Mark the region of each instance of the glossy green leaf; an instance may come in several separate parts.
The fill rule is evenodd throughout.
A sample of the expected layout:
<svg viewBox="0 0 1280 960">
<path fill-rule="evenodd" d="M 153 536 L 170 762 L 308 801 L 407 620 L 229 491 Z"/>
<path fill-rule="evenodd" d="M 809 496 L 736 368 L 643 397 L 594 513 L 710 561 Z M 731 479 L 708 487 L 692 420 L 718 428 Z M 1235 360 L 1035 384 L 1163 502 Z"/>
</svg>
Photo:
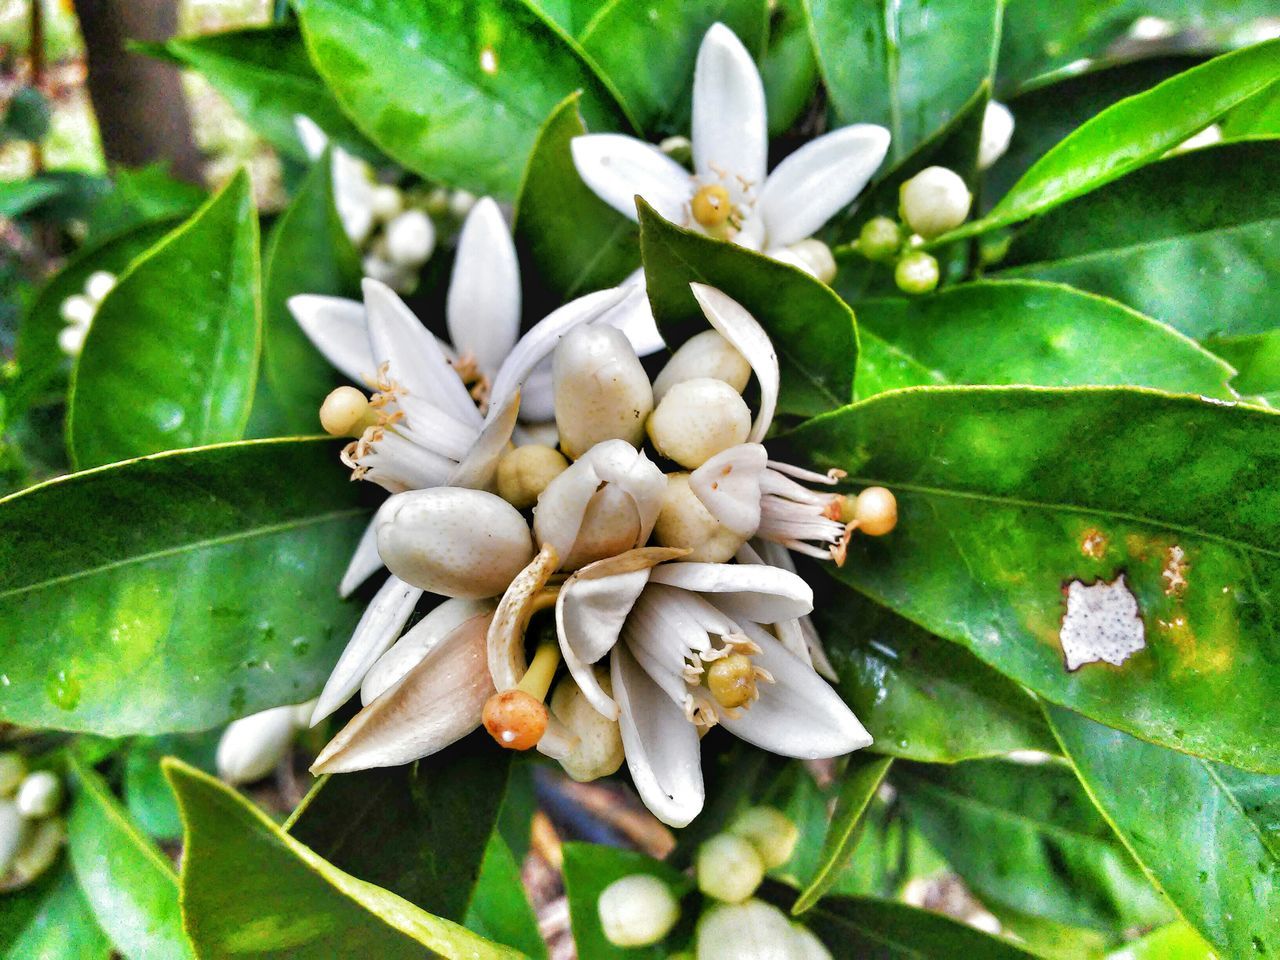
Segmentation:
<svg viewBox="0 0 1280 960">
<path fill-rule="evenodd" d="M 622 948 L 614 945 L 606 938 L 599 919 L 598 902 L 600 893 L 614 881 L 625 876 L 644 874 L 657 877 L 668 885 L 677 898 L 681 898 L 693 889 L 692 879 L 665 863 L 638 852 L 572 841 L 563 846 L 564 859 L 563 873 L 570 914 L 570 921 L 579 957 L 595 960 L 626 960 L 630 958 L 649 958 L 663 960 L 671 953 L 661 945 L 642 948 Z"/>
<path fill-rule="evenodd" d="M 1106 960 L 1217 960 L 1212 950 L 1195 931 L 1192 927 L 1183 922 L 1177 922 L 1160 928 L 1108 955 Z"/>
<path fill-rule="evenodd" d="M 255 427 L 277 435 L 315 433 L 318 423 L 318 410 L 326 395 L 341 379 L 298 326 L 286 304 L 289 297 L 304 293 L 359 297 L 360 260 L 344 232 L 334 206 L 329 162 L 313 164 L 292 202 L 271 229 L 264 252 L 263 301 L 264 314 L 260 389 L 265 386 L 271 400 L 265 405 L 275 416 L 266 420 L 255 417 Z"/>
<path fill-rule="evenodd" d="M 85 468 L 157 451 L 239 439 L 247 423 L 255 381 L 260 332 L 258 227 L 248 175 L 242 171 L 186 223 L 133 263 L 99 307 L 74 374 L 69 402 L 68 441 L 74 462 Z"/>
<path fill-rule="evenodd" d="M 1280 406 L 1280 328 L 1267 333 L 1241 337 L 1213 338 L 1212 349 L 1235 367 L 1239 372 L 1231 384 L 1240 393 L 1256 402 L 1274 407 Z"/>
<path fill-rule="evenodd" d="M 515 209 L 514 233 L 521 259 L 526 300 L 555 305 L 591 291 L 616 285 L 637 268 L 640 258 L 637 226 L 602 201 L 582 182 L 570 154 L 570 140 L 586 132 L 579 110 L 580 95 L 574 94 L 557 106 L 540 131 L 526 167 Z"/>
<path fill-rule="evenodd" d="M 547 947 L 539 931 L 538 920 L 523 887 L 520 866 L 505 840 L 495 831 L 490 837 L 486 847 L 481 869 L 464 922 L 466 927 L 491 940 L 519 949 L 531 958 L 547 958 Z"/>
<path fill-rule="evenodd" d="M 1056 751 L 1056 745 L 1033 698 L 965 649 L 939 637 L 853 591 L 833 586 L 840 593 L 819 603 L 814 621 L 839 678 L 838 690 L 875 739 L 871 751 L 927 762 L 950 762 L 999 755 L 1018 750 Z"/>
<path fill-rule="evenodd" d="M 1280 86 L 1274 85 L 1243 102 L 1224 118 L 1221 127 L 1224 138 L 1229 139 L 1264 136 L 1276 137 L 1280 135 Z"/>
<path fill-rule="evenodd" d="M 902 160 L 957 114 L 976 88 L 994 73 L 1002 3 L 993 0 L 806 0 L 820 69 L 836 124 L 878 123 L 891 132 L 890 159 Z"/>
<path fill-rule="evenodd" d="M 201 959 L 257 957 L 336 960 L 376 957 L 382 960 L 425 960 L 436 956 L 451 960 L 519 960 L 521 953 L 489 942 L 451 922 L 432 916 L 400 897 L 346 874 L 280 829 L 242 797 L 213 778 L 178 761 L 167 761 L 165 769 L 179 799 L 186 831 L 181 879 L 185 925 Z"/>
<path fill-rule="evenodd" d="M 136 738 L 128 746 L 124 756 L 123 792 L 125 803 L 131 818 L 147 835 L 162 841 L 174 842 L 181 839 L 182 826 L 176 800 L 161 768 L 161 759 L 166 756 L 175 756 L 207 772 L 215 771 L 216 749 L 222 732 L 220 728 L 195 734 Z"/>
<path fill-rule="evenodd" d="M 814 907 L 836 882 L 842 869 L 846 867 L 853 852 L 863 817 L 893 761 L 891 757 L 874 757 L 858 755 L 852 758 L 841 776 L 834 809 L 822 847 L 816 871 L 801 891 L 791 910 L 793 916 L 803 913 Z"/>
<path fill-rule="evenodd" d="M 162 853 L 139 830 L 99 776 L 90 767 L 72 761 L 72 768 L 78 788 L 68 818 L 68 853 L 77 880 L 98 921 L 120 953 L 129 960 L 164 960 L 196 957 L 183 930 L 177 875 Z"/>
<path fill-rule="evenodd" d="M 1280 419 L 1268 411 L 1131 389 L 932 387 L 890 392 L 811 421 L 771 445 L 772 456 L 847 470 L 852 485 L 884 484 L 897 494 L 900 521 L 892 535 L 854 538 L 838 578 L 939 635 L 964 645 L 1001 672 L 1047 698 L 1152 740 L 1257 770 L 1280 770 L 1280 748 L 1266 720 L 1280 685 L 1270 623 L 1280 581 L 1280 489 L 1272 482 L 1280 464 Z M 1098 586 L 1116 616 L 1102 637 L 1079 603 L 1068 621 L 1078 669 L 1067 670 L 1061 634 L 1067 610 L 1064 588 L 1074 581 Z M 1105 653 L 1122 666 L 1089 660 Z"/>
<path fill-rule="evenodd" d="M 1154 881 L 1184 916 L 1225 957 L 1268 956 L 1280 951 L 1280 827 L 1273 817 L 1280 797 L 1280 777 L 1251 776 L 1202 759 L 1167 750 L 1100 725 L 1062 708 L 1046 707 L 1049 720 L 1086 789 Z"/>
<path fill-rule="evenodd" d="M 709 326 L 688 285 L 697 281 L 717 288 L 749 310 L 769 334 L 778 354 L 782 383 L 778 409 L 783 413 L 810 416 L 841 406 L 852 394 L 852 375 L 857 357 L 857 340 L 852 311 L 825 285 L 799 270 L 733 244 L 709 238 L 669 223 L 640 200 L 641 244 L 650 303 L 662 334 L 672 348 Z"/>
<path fill-rule="evenodd" d="M 791 128 L 814 98 L 819 78 L 818 67 L 809 33 L 808 17 L 801 0 L 781 0 L 771 9 L 767 46 L 759 67 L 765 89 L 769 131 L 770 136 L 779 136 Z"/>
<path fill-rule="evenodd" d="M 615 97 L 595 74 L 574 42 L 523 0 L 431 0 L 414 4 L 398 0 L 301 0 L 297 5 L 306 43 L 319 72 L 357 126 L 392 158 L 413 172 L 479 193 L 514 197 L 522 167 L 544 119 L 573 90 L 583 90 L 582 111 L 593 131 L 616 129 L 622 121 Z"/>
<path fill-rule="evenodd" d="M 1172 919 L 1172 914 L 1089 799 L 1068 767 L 1055 763 L 1027 765 L 996 761 L 976 761 L 952 766 L 903 765 L 895 770 L 894 783 L 904 797 L 912 820 L 983 902 L 1068 925 L 1097 929 L 1115 935 L 1128 927 L 1148 927 Z"/>
<path fill-rule="evenodd" d="M 109 960 L 113 955 L 111 944 L 98 926 L 68 865 L 64 862 L 51 869 L 31 886 L 0 896 L 0 956 L 5 960 Z"/>
<path fill-rule="evenodd" d="M 28 178 L 17 180 L 10 180 L 0 183 L 0 217 L 15 219 L 35 209 L 41 204 L 62 192 L 63 186 L 57 181 L 40 178 Z"/>
<path fill-rule="evenodd" d="M 693 69 L 699 46 L 708 28 L 718 22 L 725 24 L 756 54 L 763 48 L 767 22 L 767 8 L 764 0 L 706 0 L 695 5 L 679 0 L 651 0 L 642 4 L 631 0 L 612 0 L 602 5 L 578 36 L 583 49 L 614 85 L 642 130 L 651 135 L 688 134 Z"/>
<path fill-rule="evenodd" d="M 981 282 L 956 286 L 926 298 L 862 301 L 858 311 L 861 348 L 855 384 L 858 399 L 899 387 L 947 383 L 960 384 L 1068 386 L 1083 385 L 1130 385 L 1230 399 L 1235 395 L 1227 385 L 1234 373 L 1231 367 L 1183 335 L 1113 301 L 1054 284 L 1026 282 Z"/>
<path fill-rule="evenodd" d="M 157 455 L 56 479 L 0 500 L 0 614 L 8 626 L 0 640 L 0 718 L 20 725 L 93 731 L 107 735 L 205 729 L 270 706 L 304 701 L 318 692 L 360 613 L 359 603 L 340 601 L 335 589 L 369 513 L 358 487 L 348 481 L 332 441 L 286 440 L 235 444 Z"/>
<path fill-rule="evenodd" d="M 1117 179 L 1165 153 L 1243 101 L 1274 83 L 1280 73 L 1280 40 L 1273 40 L 1224 55 L 1160 83 L 1153 89 L 1115 104 L 1084 124 L 1035 163 L 985 217 L 945 236 L 942 240 L 980 232 L 1024 220 Z"/>
<path fill-rule="evenodd" d="M 1272 279 L 1280 268 L 1280 198 L 1272 187 L 1280 175 L 1280 139 L 1226 144 L 1177 156 L 1152 165 L 1047 214 L 1018 235 L 1001 265 L 1001 276 L 1033 277 L 1063 282 L 1117 299 L 1198 339 L 1263 333 L 1275 326 L 1280 309 L 1280 292 Z"/>
<path fill-rule="evenodd" d="M 114 171 L 112 190 L 95 203 L 87 222 L 87 240 L 94 244 L 148 222 L 171 218 L 188 218 L 207 200 L 209 195 L 202 187 L 174 178 L 163 163 L 158 162 L 142 168 L 120 168 Z"/>
<path fill-rule="evenodd" d="M 531 5 L 542 11 L 544 15 L 571 36 L 578 36 L 586 27 L 597 11 L 605 4 L 606 0 L 534 0 Z"/>
</svg>

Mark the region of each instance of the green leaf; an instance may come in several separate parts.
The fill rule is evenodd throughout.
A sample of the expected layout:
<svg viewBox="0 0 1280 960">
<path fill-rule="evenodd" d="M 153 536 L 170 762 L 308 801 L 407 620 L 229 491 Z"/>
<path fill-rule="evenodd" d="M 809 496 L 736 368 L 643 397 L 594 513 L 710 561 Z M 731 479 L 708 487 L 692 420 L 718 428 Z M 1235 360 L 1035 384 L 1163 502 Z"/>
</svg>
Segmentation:
<svg viewBox="0 0 1280 960">
<path fill-rule="evenodd" d="M 1243 102 L 1228 114 L 1221 125 L 1224 138 L 1229 139 L 1264 136 L 1280 137 L 1280 85 L 1274 85 Z"/>
<path fill-rule="evenodd" d="M 94 731 L 106 735 L 207 729 L 240 715 L 309 698 L 319 690 L 359 615 L 359 604 L 340 601 L 335 588 L 368 516 L 359 489 L 343 475 L 332 440 L 286 440 L 233 444 L 157 455 L 53 480 L 0 500 L 0 615 L 8 625 L 0 641 L 3 682 L 0 719 L 26 726 Z"/>
<path fill-rule="evenodd" d="M 637 268 L 640 259 L 638 227 L 598 198 L 580 178 L 570 154 L 570 140 L 587 132 L 579 111 L 580 94 L 575 93 L 557 106 L 540 130 L 525 170 L 515 210 L 514 233 L 520 255 L 526 301 L 558 304 L 594 290 L 616 285 Z"/>
<path fill-rule="evenodd" d="M 782 386 L 778 407 L 781 413 L 810 416 L 839 407 L 852 395 L 852 374 L 857 356 L 857 338 L 852 311 L 825 285 L 800 270 L 741 247 L 704 236 L 669 223 L 639 199 L 642 250 L 649 298 L 659 328 L 672 349 L 689 337 L 709 327 L 688 286 L 694 281 L 718 288 L 750 311 L 770 336 L 778 354 Z"/>
<path fill-rule="evenodd" d="M 0 896 L 0 956 L 5 960 L 109 960 L 114 954 L 110 943 L 97 924 L 68 866 L 64 863 L 49 870 L 29 887 Z"/>
<path fill-rule="evenodd" d="M 123 791 L 126 806 L 132 819 L 147 835 L 162 841 L 174 842 L 181 839 L 182 825 L 175 798 L 161 768 L 161 761 L 164 756 L 175 756 L 208 772 L 215 771 L 216 749 L 223 730 L 216 729 L 189 735 L 167 735 L 159 737 L 139 737 L 129 744 L 124 757 Z"/>
<path fill-rule="evenodd" d="M 466 927 L 492 940 L 517 948 L 532 958 L 547 958 L 547 947 L 539 931 L 538 921 L 524 889 L 519 865 L 511 849 L 496 830 L 489 838 L 480 872 L 465 919 Z"/>
<path fill-rule="evenodd" d="M 182 927 L 177 876 L 164 856 L 139 830 L 99 776 L 91 768 L 72 759 L 71 765 L 78 787 L 68 818 L 69 854 L 75 876 L 96 917 L 118 951 L 131 960 L 161 960 L 196 957 Z"/>
<path fill-rule="evenodd" d="M 512 198 L 516 193 L 521 169 L 545 117 L 573 90 L 583 90 L 582 110 L 594 130 L 616 129 L 623 121 L 615 97 L 597 77 L 576 44 L 535 9 L 520 0 L 431 0 L 417 4 L 394 0 L 299 0 L 298 8 L 304 35 L 314 63 L 352 120 L 376 144 L 400 164 L 420 175 L 477 192 Z"/>
<path fill-rule="evenodd" d="M 1051 705 L 1046 715 L 1086 789 L 1153 880 L 1192 925 L 1225 957 L 1273 955 L 1280 950 L 1280 929 L 1275 922 L 1280 913 L 1280 833 L 1273 816 L 1280 798 L 1280 777 L 1258 777 L 1146 743 Z"/>
<path fill-rule="evenodd" d="M 814 616 L 821 638 L 840 679 L 838 690 L 875 739 L 871 748 L 877 752 L 927 762 L 951 762 L 1003 754 L 1017 750 L 1056 751 L 1056 745 L 1033 698 L 962 647 L 934 635 L 849 589 L 831 588 L 839 593 L 819 603 Z"/>
<path fill-rule="evenodd" d="M 1280 309 L 1280 292 L 1272 280 L 1280 268 L 1280 199 L 1272 187 L 1280 173 L 1280 139 L 1232 143 L 1198 150 L 1153 164 L 1046 215 L 1017 236 L 1001 265 L 1000 276 L 1023 276 L 1063 282 L 1112 297 L 1199 339 L 1261 333 L 1273 328 Z"/>
<path fill-rule="evenodd" d="M 64 185 L 56 180 L 35 177 L 21 180 L 12 180 L 0 183 L 0 217 L 15 219 L 33 210 L 45 202 L 63 191 Z"/>
<path fill-rule="evenodd" d="M 571 36 L 579 36 L 595 14 L 608 0 L 537 0 L 530 5 L 538 9 L 550 20 L 559 26 Z"/>
<path fill-rule="evenodd" d="M 135 169 L 121 168 L 115 171 L 112 189 L 94 205 L 88 220 L 88 240 L 95 243 L 145 223 L 170 218 L 187 218 L 208 199 L 208 193 L 200 187 L 174 178 L 162 163 L 158 162 L 145 167 Z"/>
<path fill-rule="evenodd" d="M 230 957 L 289 957 L 293 960 L 376 957 L 391 960 L 442 957 L 448 960 L 515 960 L 523 955 L 485 940 L 451 922 L 432 916 L 397 896 L 342 872 L 286 833 L 235 792 L 212 777 L 172 759 L 164 767 L 179 799 L 186 830 L 181 880 L 185 925 L 202 960 Z"/>
<path fill-rule="evenodd" d="M 1233 381 L 1233 387 L 1242 394 L 1271 407 L 1280 406 L 1280 328 L 1264 334 L 1250 336 L 1226 338 L 1215 338 L 1212 342 L 1213 350 L 1238 369 L 1239 373 Z"/>
<path fill-rule="evenodd" d="M 938 239 L 938 243 L 1022 221 L 1099 187 L 1138 168 L 1190 137 L 1239 103 L 1269 86 L 1280 72 L 1280 40 L 1273 40 L 1224 55 L 1169 79 L 1146 92 L 1117 103 L 1084 124 L 1035 163 L 986 216 Z"/>
<path fill-rule="evenodd" d="M 820 469 L 843 468 L 854 485 L 884 484 L 897 494 L 900 518 L 894 533 L 882 538 L 854 537 L 847 563 L 832 574 L 936 634 L 962 644 L 1004 674 L 1048 699 L 1160 743 L 1253 769 L 1280 771 L 1280 748 L 1265 719 L 1280 688 L 1270 623 L 1280 584 L 1280 491 L 1272 481 L 1280 466 L 1280 419 L 1268 411 L 1132 389 L 924 387 L 886 393 L 804 424 L 769 448 L 772 455 Z M 1060 632 L 1066 611 L 1064 586 L 1109 581 L 1105 595 L 1118 617 L 1105 645 L 1078 606 L 1069 623 L 1079 640 L 1077 670 L 1066 669 Z M 1136 646 L 1132 603 L 1141 617 L 1143 649 L 1117 657 L 1118 648 Z M 1105 652 L 1124 666 L 1087 661 Z"/>
<path fill-rule="evenodd" d="M 276 416 L 256 425 L 278 435 L 312 433 L 316 428 L 318 410 L 326 395 L 341 380 L 327 360 L 315 348 L 288 311 L 287 301 L 291 296 L 304 293 L 359 297 L 360 260 L 343 229 L 334 206 L 329 162 L 320 162 L 312 166 L 289 206 L 270 230 L 264 254 L 262 372 L 261 389 L 265 383 L 271 402 L 266 405 Z"/>
<path fill-rule="evenodd" d="M 1195 931 L 1192 927 L 1182 922 L 1177 922 L 1160 928 L 1108 955 L 1107 960 L 1216 960 L 1212 950 Z"/>
<path fill-rule="evenodd" d="M 690 94 L 694 64 L 704 34 L 717 21 L 729 27 L 754 54 L 763 48 L 768 14 L 764 0 L 706 0 L 695 5 L 679 0 L 651 0 L 642 4 L 629 0 L 611 0 L 602 6 L 578 35 L 583 51 L 595 62 L 616 88 L 640 128 L 650 135 L 688 134 L 691 109 Z"/>
<path fill-rule="evenodd" d="M 1127 927 L 1148 927 L 1172 919 L 1172 914 L 1066 766 L 1055 763 L 1025 765 L 996 761 L 975 761 L 948 767 L 913 765 L 896 767 L 893 782 L 903 795 L 912 821 L 947 859 L 982 902 L 1066 925 L 1090 928 L 1117 935 Z"/>
<path fill-rule="evenodd" d="M 260 331 L 258 228 L 248 176 L 242 171 L 184 225 L 134 262 L 99 307 L 73 375 L 68 414 L 68 441 L 74 462 L 83 468 L 162 450 L 239 439 L 248 420 L 255 379 Z"/>
<path fill-rule="evenodd" d="M 1130 385 L 1230 399 L 1235 396 L 1228 384 L 1234 372 L 1231 367 L 1184 336 L 1116 302 L 1055 284 L 1027 282 L 981 282 L 955 286 L 932 297 L 865 301 L 859 304 L 860 352 L 855 384 L 858 399 L 894 388 L 942 383 L 999 385 L 1018 384 L 1050 386 Z"/>
<path fill-rule="evenodd" d="M 836 882 L 840 873 L 848 864 L 857 841 L 859 828 L 868 807 L 893 761 L 890 757 L 854 756 L 843 773 L 830 823 L 822 847 L 816 872 L 802 889 L 791 909 L 792 915 L 799 915 L 811 909 L 823 898 Z"/>
<path fill-rule="evenodd" d="M 783 134 L 797 121 L 814 97 L 819 78 L 818 67 L 809 33 L 808 19 L 802 0 L 781 0 L 771 8 L 768 43 L 760 67 L 765 90 L 769 134 L 773 137 Z"/>
<path fill-rule="evenodd" d="M 661 945 L 642 948 L 621 948 L 614 945 L 606 938 L 599 919 L 598 902 L 601 892 L 614 881 L 626 876 L 642 874 L 655 876 L 667 884 L 679 900 L 693 889 L 692 879 L 665 863 L 638 852 L 586 843 L 570 842 L 563 845 L 563 874 L 570 915 L 570 921 L 579 957 L 595 960 L 627 960 L 631 958 L 649 958 L 663 960 L 671 953 Z"/>
<path fill-rule="evenodd" d="M 976 88 L 993 75 L 1002 3 L 992 0 L 804 0 L 811 15 L 814 44 L 836 124 L 876 123 L 888 128 L 892 136 L 890 160 L 902 160 L 959 112 Z"/>
</svg>

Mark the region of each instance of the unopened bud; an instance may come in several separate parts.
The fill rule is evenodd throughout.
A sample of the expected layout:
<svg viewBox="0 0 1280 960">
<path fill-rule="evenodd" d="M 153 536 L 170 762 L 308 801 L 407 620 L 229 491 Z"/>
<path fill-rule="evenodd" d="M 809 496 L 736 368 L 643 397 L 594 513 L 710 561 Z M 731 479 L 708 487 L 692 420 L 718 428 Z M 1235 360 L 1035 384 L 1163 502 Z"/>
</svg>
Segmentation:
<svg viewBox="0 0 1280 960">
<path fill-rule="evenodd" d="M 0 878 L 7 873 L 21 849 L 29 832 L 29 825 L 26 819 L 22 817 L 15 802 L 11 800 L 0 800 Z"/>
<path fill-rule="evenodd" d="M 539 496 L 551 481 L 570 466 L 565 457 L 556 450 L 548 446 L 530 444 L 507 451 L 499 460 L 496 481 L 498 494 L 518 509 L 528 509 L 536 503 Z"/>
<path fill-rule="evenodd" d="M 721 833 L 704 842 L 697 852 L 695 870 L 698 887 L 705 895 L 727 903 L 739 903 L 751 897 L 763 881 L 764 866 L 760 856 L 750 842 L 734 834 Z"/>
<path fill-rule="evenodd" d="M 37 819 L 50 816 L 57 811 L 62 801 L 63 793 L 61 780 L 53 773 L 46 770 L 34 772 L 25 778 L 18 791 L 15 800 L 20 814 L 29 819 Z"/>
<path fill-rule="evenodd" d="M 717 379 L 729 384 L 738 394 L 744 390 L 751 376 L 751 367 L 741 353 L 716 330 L 706 330 L 692 337 L 677 349 L 653 382 L 653 395 L 655 403 L 661 403 L 669 390 L 678 383 L 701 378 Z"/>
<path fill-rule="evenodd" d="M 15 793 L 27 774 L 27 765 L 25 759 L 21 754 L 14 752 L 0 753 L 0 798 L 7 797 Z"/>
<path fill-rule="evenodd" d="M 687 136 L 675 135 L 664 138 L 659 144 L 659 149 L 679 163 L 686 165 L 690 164 L 692 160 L 692 146 L 691 141 Z"/>
<path fill-rule="evenodd" d="M 88 325 L 70 324 L 59 331 L 57 339 L 59 348 L 65 356 L 76 357 L 81 353 L 89 329 Z"/>
<path fill-rule="evenodd" d="M 378 550 L 384 563 L 397 576 L 408 583 L 434 593 L 469 599 L 482 599 L 500 595 L 535 554 L 532 538 L 525 520 L 516 509 L 500 497 L 484 491 L 449 487 L 439 487 L 396 494 L 385 501 L 376 518 Z"/>
<path fill-rule="evenodd" d="M 458 189 L 452 192 L 449 199 L 449 209 L 453 216 L 460 220 L 465 218 L 477 201 L 475 195 L 465 190 Z"/>
<path fill-rule="evenodd" d="M 423 201 L 423 207 L 429 215 L 438 217 L 443 216 L 449 212 L 450 197 L 448 189 L 437 187 L 428 192 Z"/>
<path fill-rule="evenodd" d="M 937 287 L 940 277 L 940 272 L 937 260 L 929 254 L 922 251 L 918 251 L 907 254 L 899 261 L 894 274 L 895 282 L 899 289 L 909 294 L 920 295 L 931 292 Z"/>
<path fill-rule="evenodd" d="M 951 169 L 935 166 L 925 169 L 902 185 L 899 193 L 901 217 L 912 230 L 928 241 L 962 225 L 968 215 L 972 201 L 970 191 L 962 178 Z"/>
<path fill-rule="evenodd" d="M 231 785 L 251 783 L 261 779 L 273 771 L 287 754 L 299 726 L 297 712 L 293 705 L 273 708 L 244 717 L 229 724 L 219 742 L 216 755 L 216 764 L 219 777 Z"/>
<path fill-rule="evenodd" d="M 902 230 L 897 222 L 888 217 L 879 216 L 871 219 L 864 224 L 859 235 L 858 251 L 869 260 L 880 262 L 892 262 L 903 243 Z"/>
<path fill-rule="evenodd" d="M 386 258 L 385 251 L 381 250 L 366 255 L 362 260 L 362 269 L 364 276 L 374 279 L 386 284 L 395 290 L 401 291 L 409 284 L 411 279 L 406 269 Z"/>
<path fill-rule="evenodd" d="M 63 321 L 69 324 L 84 326 L 89 325 L 93 320 L 97 307 L 96 303 L 87 296 L 79 294 L 75 294 L 66 298 L 60 305 L 59 312 Z"/>
<path fill-rule="evenodd" d="M 557 758 L 567 774 L 576 781 L 586 782 L 610 775 L 620 768 L 625 758 L 619 723 L 600 714 L 582 692 L 577 683 L 567 677 L 558 683 L 550 701 L 551 712 L 568 730 L 574 739 L 566 755 Z M 596 679 L 606 694 L 613 695 L 608 672 L 600 668 L 595 668 Z"/>
<path fill-rule="evenodd" d="M 115 275 L 107 271 L 99 270 L 90 274 L 85 283 L 85 295 L 96 304 L 100 303 L 115 286 L 117 279 Z"/>
<path fill-rule="evenodd" d="M 780 910 L 756 899 L 744 903 L 718 905 L 704 914 L 697 926 L 697 960 L 799 960 L 807 956 L 799 951 L 800 945 L 795 936 L 791 922 Z"/>
<path fill-rule="evenodd" d="M 648 874 L 637 874 L 621 878 L 608 885 L 599 895 L 598 912 L 604 934 L 611 944 L 621 947 L 640 947 L 657 943 L 667 935 L 679 919 L 680 911 L 678 902 L 667 884 L 658 878 Z"/>
<path fill-rule="evenodd" d="M 831 953 L 812 931 L 798 923 L 792 926 L 795 949 L 794 960 L 833 960 Z"/>
<path fill-rule="evenodd" d="M 27 886 L 44 874 L 55 861 L 66 837 L 65 823 L 61 817 L 50 817 L 33 824 L 23 841 L 21 848 L 12 860 L 7 873 L 0 882 L 0 890 L 11 891 Z"/>
<path fill-rule="evenodd" d="M 655 542 L 661 546 L 687 549 L 692 552 L 682 559 L 689 561 L 714 562 L 720 563 L 729 561 L 746 540 L 716 520 L 689 486 L 689 475 L 685 473 L 674 473 L 667 476 L 667 487 L 662 507 L 653 531 Z"/>
<path fill-rule="evenodd" d="M 799 830 L 795 823 L 775 808 L 762 806 L 749 809 L 737 816 L 729 828 L 729 832 L 746 840 L 754 846 L 766 869 L 773 869 L 780 866 L 790 858 L 799 840 Z"/>
<path fill-rule="evenodd" d="M 375 218 L 382 221 L 388 221 L 400 214 L 404 209 L 403 194 L 397 187 L 387 184 L 379 184 L 373 187 L 370 196 L 370 207 Z"/>
<path fill-rule="evenodd" d="M 685 381 L 672 386 L 649 418 L 647 428 L 650 439 L 659 453 L 689 469 L 695 469 L 723 450 L 744 443 L 749 435 L 751 426 L 751 412 L 740 394 L 729 384 L 721 380 L 703 377 Z"/>
<path fill-rule="evenodd" d="M 638 447 L 643 439 L 646 420 L 653 408 L 652 386 L 633 348 L 622 332 L 613 327 L 584 325 L 576 328 L 563 338 L 554 353 L 553 372 L 556 419 L 562 451 L 575 460 L 596 444 L 611 439 L 621 439 Z"/>
<path fill-rule="evenodd" d="M 776 257 L 790 262 L 821 282 L 829 284 L 836 276 L 837 266 L 830 248 L 823 242 L 813 237 L 792 244 L 781 251 L 786 257 Z"/>
<path fill-rule="evenodd" d="M 989 101 L 985 110 L 980 139 L 978 162 L 979 169 L 985 170 L 995 164 L 1007 151 L 1014 131 L 1014 118 L 1008 107 L 996 101 Z"/>
<path fill-rule="evenodd" d="M 402 268 L 417 268 L 429 259 L 434 250 L 436 238 L 435 228 L 427 214 L 419 210 L 408 210 L 398 215 L 387 224 L 385 234 L 387 260 Z"/>
</svg>

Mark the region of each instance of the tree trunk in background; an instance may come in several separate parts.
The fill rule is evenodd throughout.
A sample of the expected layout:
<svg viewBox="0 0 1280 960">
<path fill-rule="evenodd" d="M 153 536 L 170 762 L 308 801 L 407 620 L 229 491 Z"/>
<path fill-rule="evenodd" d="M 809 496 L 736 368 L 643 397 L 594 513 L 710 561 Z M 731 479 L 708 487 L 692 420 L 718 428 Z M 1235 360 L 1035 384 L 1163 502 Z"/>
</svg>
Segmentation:
<svg viewBox="0 0 1280 960">
<path fill-rule="evenodd" d="M 176 0 L 74 0 L 86 48 L 88 64 L 88 87 L 100 130 L 105 157 L 109 164 L 140 166 L 159 161 L 168 162 L 175 177 L 197 183 L 202 181 L 202 160 L 193 140 L 189 115 L 177 68 L 148 57 L 127 51 L 126 44 L 129 40 L 166 41 L 176 29 Z"/>
</svg>

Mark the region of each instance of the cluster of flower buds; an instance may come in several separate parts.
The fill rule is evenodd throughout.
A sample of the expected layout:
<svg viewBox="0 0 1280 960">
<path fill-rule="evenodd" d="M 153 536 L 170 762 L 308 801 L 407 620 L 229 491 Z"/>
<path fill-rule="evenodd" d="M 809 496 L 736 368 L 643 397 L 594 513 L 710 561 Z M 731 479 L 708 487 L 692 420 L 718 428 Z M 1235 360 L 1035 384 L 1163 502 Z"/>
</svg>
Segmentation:
<svg viewBox="0 0 1280 960">
<path fill-rule="evenodd" d="M 52 865 L 65 839 L 65 823 L 59 813 L 63 800 L 62 780 L 48 769 L 28 772 L 26 760 L 20 753 L 0 753 L 0 892 L 15 890 L 31 883 Z"/>
<path fill-rule="evenodd" d="M 308 726 L 315 701 L 298 705 L 289 705 L 272 708 L 241 718 L 228 725 L 219 741 L 216 753 L 216 765 L 219 777 L 231 785 L 252 783 L 270 774 L 288 754 L 297 733 Z"/>
<path fill-rule="evenodd" d="M 95 271 L 86 278 L 82 293 L 71 295 L 62 302 L 59 309 L 60 316 L 65 325 L 58 335 L 59 348 L 69 357 L 79 356 L 91 325 L 103 300 L 116 284 L 118 278 L 108 271 Z"/>
<path fill-rule="evenodd" d="M 698 888 L 707 896 L 725 903 L 741 903 L 753 896 L 763 880 L 766 871 L 780 867 L 789 860 L 799 839 L 799 831 L 795 824 L 779 811 L 771 807 L 760 806 L 748 809 L 735 818 L 726 831 L 716 835 L 704 842 L 697 853 L 695 869 Z"/>
</svg>

